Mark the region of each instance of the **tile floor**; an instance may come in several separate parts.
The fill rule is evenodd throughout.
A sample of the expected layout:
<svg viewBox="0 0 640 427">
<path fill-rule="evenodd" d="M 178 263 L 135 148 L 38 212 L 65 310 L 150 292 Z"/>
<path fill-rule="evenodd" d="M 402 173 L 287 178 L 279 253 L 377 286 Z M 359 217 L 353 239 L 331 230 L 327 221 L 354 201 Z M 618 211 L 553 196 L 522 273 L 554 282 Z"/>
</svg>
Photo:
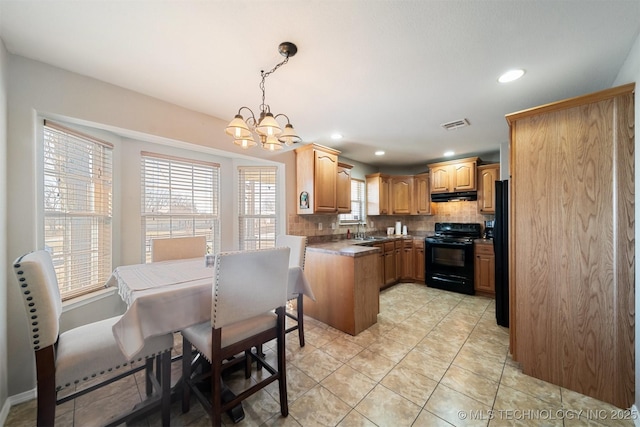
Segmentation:
<svg viewBox="0 0 640 427">
<path fill-rule="evenodd" d="M 287 340 L 289 417 L 283 419 L 279 412 L 277 384 L 273 384 L 244 402 L 245 418 L 238 426 L 540 426 L 634 426 L 632 420 L 614 421 L 613 416 L 630 416 L 613 406 L 524 375 L 508 355 L 508 330 L 495 324 L 494 300 L 440 291 L 417 284 L 400 284 L 381 292 L 379 322 L 354 338 L 312 319 L 306 319 L 306 346 L 300 349 L 295 333 L 289 335 Z M 127 410 L 144 396 L 143 376 L 137 375 L 57 407 L 56 426 L 101 426 L 115 415 Z M 210 426 L 209 419 L 194 397 L 190 412 L 182 415 L 179 402 L 172 404 L 172 426 Z M 35 400 L 12 407 L 5 426 L 35 426 Z M 152 427 L 160 424 L 159 414 L 155 414 L 135 425 Z M 231 388 L 245 381 L 241 372 L 229 380 Z M 273 348 L 266 346 L 267 357 L 274 357 Z M 179 364 L 174 363 L 174 377 L 179 377 Z M 226 415 L 222 416 L 225 425 L 234 425 Z"/>
</svg>

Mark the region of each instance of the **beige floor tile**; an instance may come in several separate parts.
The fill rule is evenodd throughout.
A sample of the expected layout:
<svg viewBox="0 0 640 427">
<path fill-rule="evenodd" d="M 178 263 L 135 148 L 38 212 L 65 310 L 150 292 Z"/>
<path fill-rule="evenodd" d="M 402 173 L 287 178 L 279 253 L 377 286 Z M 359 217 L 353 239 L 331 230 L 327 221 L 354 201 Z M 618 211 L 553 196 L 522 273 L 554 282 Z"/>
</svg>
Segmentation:
<svg viewBox="0 0 640 427">
<path fill-rule="evenodd" d="M 338 427 L 377 427 L 376 425 L 361 414 L 355 410 L 352 410 L 338 425 Z"/>
<path fill-rule="evenodd" d="M 419 342 L 426 336 L 428 332 L 423 329 L 414 327 L 410 325 L 405 322 L 399 324 L 386 335 L 395 341 L 405 344 L 406 346 L 413 347 Z"/>
<path fill-rule="evenodd" d="M 344 365 L 326 378 L 320 383 L 322 385 L 350 406 L 354 407 L 374 388 L 377 383 L 365 375 L 355 370 L 348 365 Z"/>
<path fill-rule="evenodd" d="M 364 374 L 375 381 L 379 381 L 394 367 L 395 362 L 371 351 L 366 349 L 350 360 L 347 364 L 354 369 Z"/>
<path fill-rule="evenodd" d="M 335 426 L 353 409 L 345 403 L 327 389 L 318 385 L 302 396 L 290 406 L 290 414 L 297 422 L 306 427 L 325 426 Z"/>
<path fill-rule="evenodd" d="M 426 410 L 422 410 L 413 425 L 413 427 L 452 427 L 452 425 L 441 418 L 430 412 Z"/>
<path fill-rule="evenodd" d="M 288 364 L 286 372 L 287 392 L 288 400 L 290 404 L 318 384 L 317 381 L 307 375 L 295 366 L 289 365 Z M 277 381 L 275 381 L 266 387 L 267 392 L 277 401 L 279 398 L 279 386 Z"/>
<path fill-rule="evenodd" d="M 534 397 L 528 394 L 501 384 L 499 387 L 493 409 L 495 418 L 492 421 L 491 425 L 500 425 L 501 422 L 511 425 L 521 425 L 525 426 L 534 425 L 559 426 L 563 426 L 563 418 L 556 416 L 562 408 L 560 402 L 552 403 Z"/>
<path fill-rule="evenodd" d="M 469 397 L 446 386 L 439 384 L 427 402 L 424 409 L 447 421 L 455 426 L 486 426 L 489 421 L 482 416 L 488 414 L 491 407 Z"/>
<path fill-rule="evenodd" d="M 527 375 L 523 374 L 521 370 L 512 366 L 505 364 L 504 370 L 501 380 L 501 384 L 528 394 L 534 397 L 548 402 L 555 405 L 559 404 L 561 401 L 561 392 L 560 387 L 535 378 Z"/>
<path fill-rule="evenodd" d="M 318 349 L 317 349 L 312 352 L 301 359 L 296 361 L 293 361 L 292 364 L 300 369 L 304 373 L 318 382 L 322 381 L 325 378 L 340 367 L 343 363 Z"/>
<path fill-rule="evenodd" d="M 428 335 L 415 346 L 415 349 L 434 357 L 441 359 L 441 360 L 450 362 L 454 360 L 460 349 L 461 345 L 457 343 L 441 339 L 435 336 Z"/>
<path fill-rule="evenodd" d="M 497 382 L 500 380 L 504 366 L 504 362 L 502 363 L 496 362 L 495 358 L 490 359 L 486 359 L 481 355 L 468 350 L 463 352 L 461 349 L 452 364 L 468 370 Z"/>
<path fill-rule="evenodd" d="M 366 348 L 374 342 L 380 337 L 380 334 L 375 334 L 371 331 L 371 327 L 356 336 L 348 335 L 350 334 L 345 334 L 343 338 L 356 344 L 362 347 L 362 348 Z"/>
<path fill-rule="evenodd" d="M 412 350 L 399 364 L 399 366 L 403 367 L 436 381 L 440 381 L 451 364 L 435 357 L 432 357 L 418 350 Z"/>
<path fill-rule="evenodd" d="M 423 407 L 437 385 L 437 382 L 403 366 L 398 365 L 386 375 L 380 383 L 386 387 L 419 406 Z"/>
<path fill-rule="evenodd" d="M 349 340 L 342 336 L 340 336 L 335 339 L 320 347 L 320 350 L 328 354 L 341 362 L 346 362 L 363 350 L 363 347 Z"/>
<path fill-rule="evenodd" d="M 413 403 L 394 392 L 379 384 L 357 405 L 355 409 L 378 426 L 393 426 L 397 427 L 406 426 L 411 426 L 419 414 L 421 407 Z"/>
<path fill-rule="evenodd" d="M 389 332 L 391 333 L 384 335 L 368 346 L 368 350 L 380 355 L 397 363 L 405 357 L 412 349 L 414 345 L 404 343 L 392 338 L 393 332 Z"/>
<path fill-rule="evenodd" d="M 453 365 L 446 372 L 440 383 L 450 388 L 468 396 L 489 406 L 493 406 L 498 387 L 498 382 L 492 381 L 485 377 L 476 374 L 460 367 Z"/>
<path fill-rule="evenodd" d="M 562 406 L 565 410 L 574 412 L 579 414 L 580 420 L 589 422 L 594 425 L 617 426 L 633 426 L 633 414 L 628 410 L 615 407 L 615 406 L 564 388 L 560 388 L 562 399 Z"/>
</svg>

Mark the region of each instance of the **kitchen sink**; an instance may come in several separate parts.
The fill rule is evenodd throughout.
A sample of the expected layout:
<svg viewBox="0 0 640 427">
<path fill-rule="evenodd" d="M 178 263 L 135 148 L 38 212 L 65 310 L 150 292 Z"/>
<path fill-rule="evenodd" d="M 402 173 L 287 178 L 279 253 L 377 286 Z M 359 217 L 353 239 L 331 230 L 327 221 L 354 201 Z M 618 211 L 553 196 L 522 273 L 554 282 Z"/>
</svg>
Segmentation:
<svg viewBox="0 0 640 427">
<path fill-rule="evenodd" d="M 363 239 L 365 240 L 369 240 L 373 241 L 380 240 L 384 240 L 388 239 L 388 237 L 380 236 L 367 236 Z"/>
</svg>

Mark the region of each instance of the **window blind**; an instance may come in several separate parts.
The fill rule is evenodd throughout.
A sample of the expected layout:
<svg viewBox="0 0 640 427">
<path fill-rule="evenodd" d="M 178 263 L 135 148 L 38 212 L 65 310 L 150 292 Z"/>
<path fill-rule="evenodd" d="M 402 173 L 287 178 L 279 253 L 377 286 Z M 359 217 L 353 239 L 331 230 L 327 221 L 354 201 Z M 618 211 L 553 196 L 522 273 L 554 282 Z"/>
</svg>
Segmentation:
<svg viewBox="0 0 640 427">
<path fill-rule="evenodd" d="M 102 288 L 112 271 L 112 145 L 53 123 L 46 121 L 43 129 L 44 223 L 44 233 L 45 247 L 51 254 L 55 269 L 62 299 L 66 300 Z"/>
<path fill-rule="evenodd" d="M 363 180 L 351 179 L 351 213 L 339 215 L 339 223 L 344 224 L 350 224 L 365 222 L 365 198 L 364 200 L 365 184 Z"/>
<path fill-rule="evenodd" d="M 151 262 L 151 238 L 161 238 L 195 236 L 204 235 L 207 241 L 207 250 L 210 254 L 219 252 L 220 240 L 219 207 L 219 164 L 181 158 L 146 152 L 141 152 L 142 168 L 142 199 L 141 203 L 142 219 L 142 228 L 144 232 L 144 255 L 147 262 Z"/>
<path fill-rule="evenodd" d="M 239 246 L 240 250 L 262 249 L 274 247 L 277 228 L 278 199 L 277 194 L 277 167 L 239 167 L 239 198 Z"/>
</svg>

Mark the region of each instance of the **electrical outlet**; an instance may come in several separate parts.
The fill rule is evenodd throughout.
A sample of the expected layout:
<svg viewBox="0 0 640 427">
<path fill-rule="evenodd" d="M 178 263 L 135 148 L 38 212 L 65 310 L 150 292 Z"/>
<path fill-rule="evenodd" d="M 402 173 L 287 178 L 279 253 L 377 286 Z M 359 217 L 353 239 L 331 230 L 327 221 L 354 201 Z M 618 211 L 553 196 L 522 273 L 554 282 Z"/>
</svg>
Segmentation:
<svg viewBox="0 0 640 427">
<path fill-rule="evenodd" d="M 318 223 L 318 230 L 323 230 L 323 225 L 322 223 Z"/>
</svg>

